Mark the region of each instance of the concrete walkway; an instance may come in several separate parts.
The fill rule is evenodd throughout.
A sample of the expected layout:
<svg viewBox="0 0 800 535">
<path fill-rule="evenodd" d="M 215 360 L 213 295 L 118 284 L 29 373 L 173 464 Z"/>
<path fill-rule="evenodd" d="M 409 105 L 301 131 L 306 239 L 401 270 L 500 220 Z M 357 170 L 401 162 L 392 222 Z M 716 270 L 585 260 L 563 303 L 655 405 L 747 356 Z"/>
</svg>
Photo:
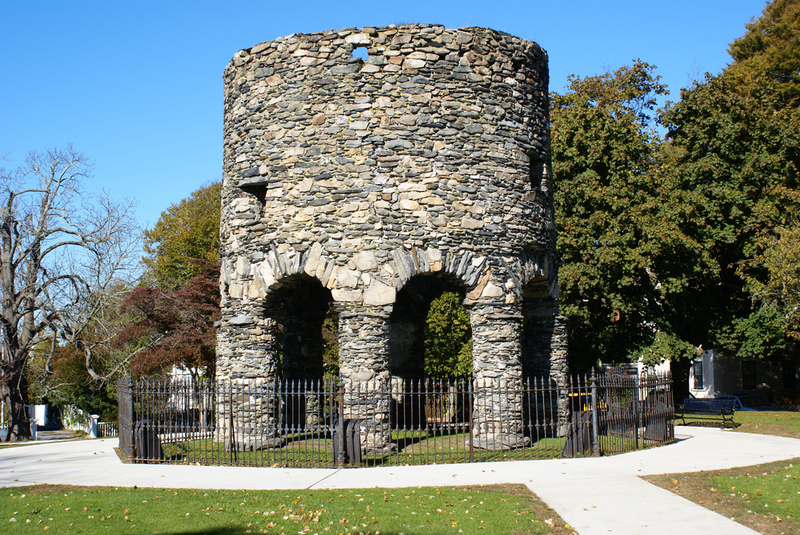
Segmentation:
<svg viewBox="0 0 800 535">
<path fill-rule="evenodd" d="M 134 465 L 121 463 L 115 453 L 117 439 L 107 439 L 49 443 L 0 449 L 0 487 L 31 485 L 39 483 L 177 488 L 251 489 L 315 489 L 476 485 L 506 483 L 524 483 L 581 535 L 609 534 L 634 535 L 695 533 L 736 535 L 756 532 L 640 479 L 641 475 L 708 470 L 750 465 L 800 457 L 800 440 L 773 436 L 748 434 L 701 427 L 676 427 L 678 442 L 673 445 L 604 458 L 349 469 L 303 469 L 210 467 L 175 465 Z"/>
</svg>

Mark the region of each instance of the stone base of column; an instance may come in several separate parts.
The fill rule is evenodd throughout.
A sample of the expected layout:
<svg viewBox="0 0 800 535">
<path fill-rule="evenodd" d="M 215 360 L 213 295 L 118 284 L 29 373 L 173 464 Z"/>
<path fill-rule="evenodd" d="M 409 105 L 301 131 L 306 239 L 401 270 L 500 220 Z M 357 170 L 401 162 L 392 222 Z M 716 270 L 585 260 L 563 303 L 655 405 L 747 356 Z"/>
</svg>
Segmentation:
<svg viewBox="0 0 800 535">
<path fill-rule="evenodd" d="M 527 447 L 530 443 L 530 439 L 522 434 L 500 433 L 485 433 L 472 436 L 472 446 L 482 449 L 494 451 L 502 451 Z M 470 441 L 468 439 L 465 444 L 469 445 Z"/>
<path fill-rule="evenodd" d="M 344 389 L 343 404 L 343 418 L 359 421 L 359 438 L 362 454 L 380 456 L 396 450 L 396 445 L 391 443 L 390 413 L 389 348 L 389 311 L 382 307 L 339 304 L 339 320 L 340 374 Z"/>
<path fill-rule="evenodd" d="M 282 447 L 284 442 L 279 433 L 281 418 L 278 399 L 271 382 L 260 379 L 239 379 L 230 382 L 218 391 L 216 440 L 224 442 L 226 451 L 252 451 Z"/>
<path fill-rule="evenodd" d="M 369 455 L 380 456 L 389 455 L 397 452 L 397 445 L 391 442 L 391 429 L 389 423 L 377 423 L 373 421 L 364 421 L 360 427 L 360 436 L 362 451 Z"/>
<path fill-rule="evenodd" d="M 243 452 L 271 449 L 277 449 L 283 447 L 286 442 L 280 437 L 261 437 L 245 432 L 236 434 L 232 443 L 229 439 L 225 443 L 226 452 L 234 451 Z"/>
<path fill-rule="evenodd" d="M 359 439 L 362 452 L 371 455 L 382 455 L 396 451 L 396 445 L 391 442 L 391 428 L 389 420 L 389 399 L 387 395 L 389 384 L 386 376 L 371 377 L 363 381 L 345 381 L 345 391 L 343 412 L 346 419 L 359 420 Z M 371 373 L 354 374 L 357 379 L 363 379 Z"/>
</svg>

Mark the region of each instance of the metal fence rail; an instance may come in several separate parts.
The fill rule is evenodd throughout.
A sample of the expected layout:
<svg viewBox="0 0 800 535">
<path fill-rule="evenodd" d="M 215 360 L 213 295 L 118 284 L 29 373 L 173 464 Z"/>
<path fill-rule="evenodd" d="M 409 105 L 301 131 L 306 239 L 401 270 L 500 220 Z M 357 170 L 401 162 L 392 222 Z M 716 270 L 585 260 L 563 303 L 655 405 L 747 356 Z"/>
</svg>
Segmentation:
<svg viewBox="0 0 800 535">
<path fill-rule="evenodd" d="M 120 442 L 122 450 L 134 461 L 243 466 L 321 467 L 422 464 L 541 459 L 612 454 L 674 441 L 672 383 L 670 375 L 648 374 L 630 376 L 612 371 L 572 378 L 564 386 L 547 377 L 506 382 L 466 379 L 406 379 L 395 377 L 374 382 L 348 383 L 336 380 L 271 381 L 257 380 L 194 382 L 190 379 L 146 380 L 120 384 Z"/>
</svg>

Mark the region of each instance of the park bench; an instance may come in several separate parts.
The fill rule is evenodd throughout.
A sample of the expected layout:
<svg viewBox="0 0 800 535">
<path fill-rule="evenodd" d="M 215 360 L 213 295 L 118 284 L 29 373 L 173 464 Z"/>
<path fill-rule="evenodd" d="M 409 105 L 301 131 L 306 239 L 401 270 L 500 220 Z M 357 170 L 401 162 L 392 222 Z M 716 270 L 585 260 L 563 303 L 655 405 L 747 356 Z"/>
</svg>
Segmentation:
<svg viewBox="0 0 800 535">
<path fill-rule="evenodd" d="M 735 410 L 735 400 L 725 399 L 707 399 L 687 398 L 683 400 L 682 408 L 676 412 L 676 419 L 680 419 L 685 426 L 687 416 L 694 420 L 719 420 L 722 428 L 729 427 L 734 428 L 735 424 L 733 419 Z"/>
</svg>

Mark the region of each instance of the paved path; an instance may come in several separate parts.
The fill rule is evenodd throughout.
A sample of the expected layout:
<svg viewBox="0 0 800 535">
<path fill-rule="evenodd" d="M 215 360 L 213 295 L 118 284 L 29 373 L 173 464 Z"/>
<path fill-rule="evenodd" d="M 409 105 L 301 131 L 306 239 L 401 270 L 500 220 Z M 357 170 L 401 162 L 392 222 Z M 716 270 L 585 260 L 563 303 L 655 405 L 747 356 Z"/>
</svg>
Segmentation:
<svg viewBox="0 0 800 535">
<path fill-rule="evenodd" d="M 719 534 L 732 535 L 757 533 L 732 521 L 640 479 L 641 475 L 731 468 L 800 457 L 800 440 L 695 427 L 676 427 L 678 442 L 672 445 L 610 457 L 561 460 L 351 469 L 304 469 L 209 467 L 174 465 L 133 465 L 121 463 L 115 453 L 116 439 L 57 442 L 0 449 L 0 487 L 28 485 L 41 483 L 181 488 L 259 489 L 302 489 L 468 485 L 507 483 L 524 483 L 581 535 Z"/>
</svg>

